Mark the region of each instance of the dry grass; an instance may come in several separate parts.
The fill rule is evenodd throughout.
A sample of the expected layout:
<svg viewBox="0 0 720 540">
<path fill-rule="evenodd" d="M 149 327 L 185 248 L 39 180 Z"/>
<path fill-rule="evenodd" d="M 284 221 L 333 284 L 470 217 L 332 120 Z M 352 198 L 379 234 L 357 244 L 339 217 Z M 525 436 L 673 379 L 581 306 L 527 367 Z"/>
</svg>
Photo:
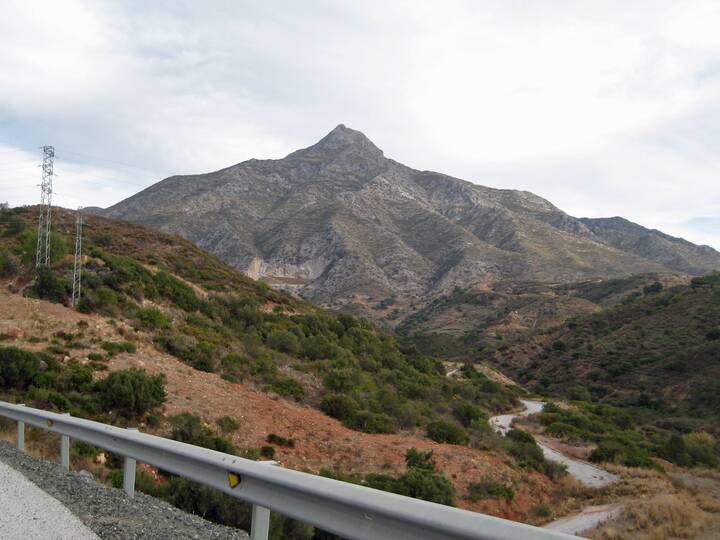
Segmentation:
<svg viewBox="0 0 720 540">
<path fill-rule="evenodd" d="M 622 539 L 657 540 L 715 538 L 720 537 L 720 501 L 715 490 L 717 481 L 704 475 L 702 471 L 698 471 L 698 477 L 693 470 L 667 475 L 649 470 L 619 468 L 615 471 L 623 475 L 623 481 L 614 490 L 612 496 L 627 500 L 625 509 L 619 518 L 592 531 L 590 538 L 597 540 L 618 540 Z"/>
</svg>

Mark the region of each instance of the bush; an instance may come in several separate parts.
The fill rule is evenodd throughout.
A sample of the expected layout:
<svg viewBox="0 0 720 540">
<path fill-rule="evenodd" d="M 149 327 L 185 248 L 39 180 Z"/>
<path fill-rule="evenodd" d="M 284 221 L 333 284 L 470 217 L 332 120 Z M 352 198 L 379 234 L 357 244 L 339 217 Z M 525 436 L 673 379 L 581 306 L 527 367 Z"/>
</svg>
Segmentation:
<svg viewBox="0 0 720 540">
<path fill-rule="evenodd" d="M 101 404 L 106 410 L 116 410 L 119 414 L 129 417 L 137 417 L 162 404 L 165 400 L 165 376 L 161 374 L 154 376 L 148 375 L 144 369 L 136 368 L 130 368 L 111 373 L 105 378 L 94 384 Z"/>
<path fill-rule="evenodd" d="M 553 512 L 551 507 L 546 504 L 538 504 L 533 510 L 534 514 L 539 517 L 547 518 L 552 516 Z"/>
<path fill-rule="evenodd" d="M 273 459 L 275 456 L 275 448 L 272 446 L 266 445 L 261 447 L 260 451 L 260 455 L 265 458 L 268 459 Z"/>
<path fill-rule="evenodd" d="M 136 353 L 136 348 L 134 344 L 129 342 L 114 342 L 106 341 L 102 343 L 101 347 L 111 356 L 124 352 L 131 353 Z"/>
<path fill-rule="evenodd" d="M 239 429 L 239 423 L 234 419 L 228 416 L 224 416 L 217 419 L 216 418 L 216 422 L 222 432 L 225 434 L 231 433 Z"/>
<path fill-rule="evenodd" d="M 298 381 L 290 377 L 280 377 L 273 381 L 270 386 L 273 391 L 284 396 L 289 396 L 299 400 L 305 396 L 305 390 L 302 384 Z"/>
<path fill-rule="evenodd" d="M 46 266 L 42 266 L 37 269 L 37 275 L 35 283 L 32 288 L 33 292 L 40 298 L 49 300 L 53 302 L 62 303 L 68 298 L 68 285 L 65 281 L 58 278 L 53 271 L 53 270 Z"/>
<path fill-rule="evenodd" d="M 11 254 L 4 251 L 0 251 L 0 277 L 6 278 L 13 277 L 19 273 L 21 266 L 19 259 L 15 256 Z"/>
<path fill-rule="evenodd" d="M 288 331 L 280 330 L 276 330 L 267 335 L 266 344 L 270 347 L 278 351 L 294 355 L 298 354 L 300 350 L 300 341 L 296 335 Z"/>
<path fill-rule="evenodd" d="M 515 492 L 512 487 L 490 480 L 485 480 L 478 482 L 471 482 L 468 488 L 466 499 L 472 502 L 475 502 L 481 499 L 498 499 L 513 500 Z"/>
<path fill-rule="evenodd" d="M 374 413 L 367 411 L 360 411 L 355 416 L 347 425 L 357 430 L 368 433 L 393 433 L 397 430 L 397 426 L 392 418 L 386 414 L 382 413 Z"/>
<path fill-rule="evenodd" d="M 684 436 L 685 445 L 688 453 L 691 458 L 694 465 L 713 467 L 717 467 L 720 462 L 720 446 L 714 436 L 708 433 L 700 432 L 690 433 Z"/>
<path fill-rule="evenodd" d="M 267 540 L 311 540 L 315 538 L 319 539 L 328 538 L 336 538 L 335 536 L 327 537 L 321 536 L 317 536 L 314 527 L 299 521 L 281 515 L 273 512 L 271 515 L 270 532 Z"/>
<path fill-rule="evenodd" d="M 398 482 L 398 493 L 407 496 L 423 500 L 451 506 L 454 504 L 455 496 L 454 488 L 451 482 L 443 476 L 433 472 L 417 468 L 410 468 L 407 472 L 399 477 Z"/>
<path fill-rule="evenodd" d="M 462 427 L 457 424 L 443 420 L 436 420 L 428 424 L 426 428 L 427 437 L 436 442 L 442 443 L 459 444 L 466 444 L 468 440 L 468 435 Z"/>
<path fill-rule="evenodd" d="M 174 440 L 230 454 L 237 454 L 237 450 L 231 442 L 222 437 L 218 437 L 198 416 L 185 412 L 168 418 L 172 429 L 170 437 Z"/>
<path fill-rule="evenodd" d="M 267 436 L 267 442 L 275 445 L 289 447 L 291 448 L 295 446 L 295 442 L 293 438 L 285 438 L 273 433 L 272 433 Z"/>
<path fill-rule="evenodd" d="M 158 309 L 156 308 L 138 308 L 135 314 L 139 321 L 142 327 L 152 329 L 165 329 L 170 327 L 171 322 L 170 318 Z"/>
<path fill-rule="evenodd" d="M 327 394 L 322 399 L 320 407 L 323 412 L 328 415 L 344 422 L 348 422 L 353 420 L 359 409 L 357 402 L 352 398 L 343 394 Z"/>
<path fill-rule="evenodd" d="M 471 426 L 475 422 L 481 420 L 487 420 L 486 416 L 480 408 L 466 401 L 457 401 L 453 403 L 452 408 L 453 414 L 460 423 L 466 428 Z"/>
<path fill-rule="evenodd" d="M 161 296 L 168 299 L 182 309 L 189 312 L 196 311 L 200 306 L 200 302 L 195 293 L 192 287 L 166 272 L 162 271 L 157 273 L 154 277 L 155 284 L 158 292 Z"/>
<path fill-rule="evenodd" d="M 34 353 L 14 347 L 0 347 L 0 387 L 7 389 L 12 389 L 23 390 L 30 386 L 41 371 L 41 359 Z"/>
<path fill-rule="evenodd" d="M 506 436 L 506 440 L 508 441 L 510 454 L 514 457 L 520 467 L 535 470 L 540 472 L 544 472 L 546 462 L 542 450 L 537 444 L 534 438 L 530 433 L 517 429 L 511 429 Z"/>
<path fill-rule="evenodd" d="M 433 451 L 422 452 L 411 446 L 406 452 L 405 460 L 408 468 L 415 468 L 428 470 L 432 471 L 436 471 L 436 465 L 433 456 Z"/>
</svg>

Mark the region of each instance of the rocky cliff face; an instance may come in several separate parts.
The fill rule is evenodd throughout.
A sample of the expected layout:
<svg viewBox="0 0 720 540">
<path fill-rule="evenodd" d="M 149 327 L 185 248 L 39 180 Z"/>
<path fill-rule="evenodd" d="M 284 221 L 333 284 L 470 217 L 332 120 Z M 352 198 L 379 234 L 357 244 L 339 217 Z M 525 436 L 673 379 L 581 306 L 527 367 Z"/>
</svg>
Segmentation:
<svg viewBox="0 0 720 540">
<path fill-rule="evenodd" d="M 322 303 L 368 305 L 393 296 L 399 305 L 417 302 L 458 285 L 502 279 L 558 282 L 672 270 L 701 273 L 720 268 L 720 254 L 708 247 L 699 247 L 626 222 L 629 226 L 617 227 L 614 220 L 580 220 L 568 215 L 543 199 L 529 192 L 487 188 L 434 172 L 415 170 L 387 158 L 364 134 L 340 125 L 315 145 L 278 160 L 251 160 L 208 174 L 170 177 L 104 211 L 103 215 L 149 225 L 181 235 L 255 277 L 296 289 L 311 300 Z"/>
</svg>

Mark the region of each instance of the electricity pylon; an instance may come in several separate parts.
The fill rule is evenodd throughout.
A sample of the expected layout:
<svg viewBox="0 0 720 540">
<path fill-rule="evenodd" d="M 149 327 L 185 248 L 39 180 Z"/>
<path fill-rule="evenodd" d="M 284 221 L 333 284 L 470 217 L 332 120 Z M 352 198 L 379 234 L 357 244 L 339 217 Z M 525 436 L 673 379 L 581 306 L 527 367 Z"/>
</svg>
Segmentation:
<svg viewBox="0 0 720 540">
<path fill-rule="evenodd" d="M 74 262 L 73 285 L 71 302 L 71 306 L 75 307 L 80 299 L 81 291 L 82 256 L 82 239 L 83 217 L 81 211 L 81 207 L 78 207 L 76 218 L 76 232 L 75 253 Z"/>
<path fill-rule="evenodd" d="M 51 221 L 53 172 L 54 150 L 54 146 L 43 146 L 42 178 L 40 211 L 39 215 L 37 241 L 36 256 L 36 268 L 49 265 L 50 257 L 50 241 Z"/>
</svg>

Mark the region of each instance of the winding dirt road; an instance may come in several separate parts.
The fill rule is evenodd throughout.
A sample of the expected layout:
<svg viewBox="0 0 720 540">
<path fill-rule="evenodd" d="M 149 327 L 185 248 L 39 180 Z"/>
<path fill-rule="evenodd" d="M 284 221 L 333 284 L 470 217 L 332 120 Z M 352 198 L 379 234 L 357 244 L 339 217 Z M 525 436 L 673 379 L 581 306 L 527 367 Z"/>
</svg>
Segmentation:
<svg viewBox="0 0 720 540">
<path fill-rule="evenodd" d="M 586 486 L 592 488 L 603 487 L 618 481 L 620 477 L 594 465 L 562 453 L 542 443 L 538 443 L 547 459 L 563 464 L 567 467 L 568 473 L 575 477 Z M 545 528 L 571 534 L 579 534 L 617 516 L 622 510 L 622 505 L 614 505 L 594 506 L 588 507 L 578 514 L 560 519 L 547 524 Z M 517 413 L 494 416 L 490 418 L 490 424 L 496 432 L 505 435 L 510 431 L 513 421 L 519 417 L 525 417 L 542 412 L 545 404 L 541 401 L 531 400 L 520 400 L 524 406 L 524 410 Z"/>
</svg>

